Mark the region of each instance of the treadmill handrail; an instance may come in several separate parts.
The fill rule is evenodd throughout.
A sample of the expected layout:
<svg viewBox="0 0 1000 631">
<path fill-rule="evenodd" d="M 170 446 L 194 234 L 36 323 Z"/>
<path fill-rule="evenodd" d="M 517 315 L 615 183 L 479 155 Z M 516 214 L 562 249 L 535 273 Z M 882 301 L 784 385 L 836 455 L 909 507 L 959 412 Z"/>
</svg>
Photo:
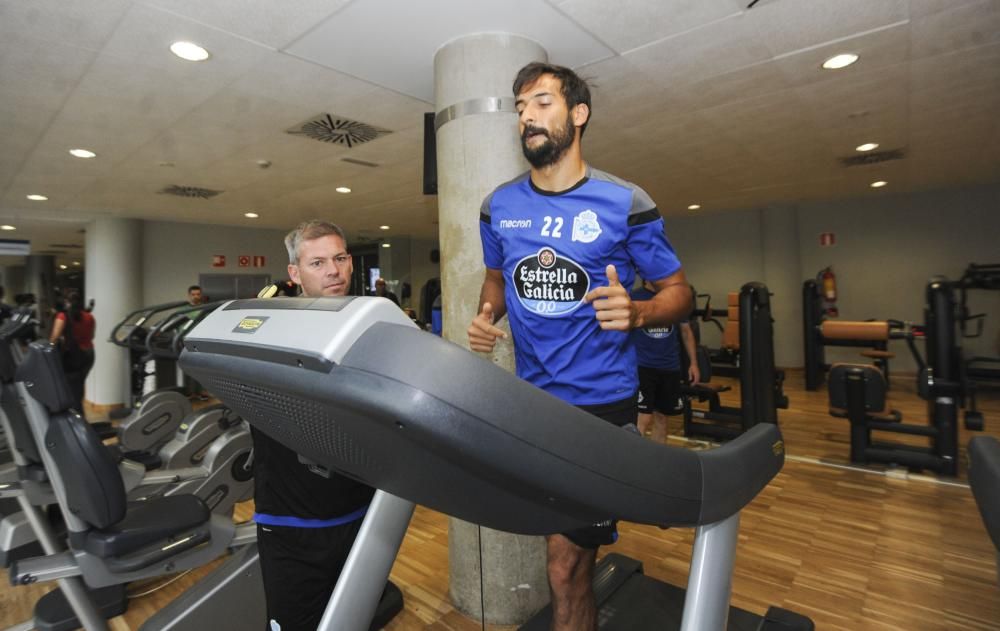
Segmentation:
<svg viewBox="0 0 1000 631">
<path fill-rule="evenodd" d="M 652 443 L 613 426 L 530 385 L 475 354 L 407 324 L 368 322 L 337 363 L 302 362 L 307 347 L 285 348 L 278 343 L 299 318 L 292 302 L 273 312 L 259 301 L 244 311 L 235 303 L 213 313 L 189 335 L 180 366 L 251 424 L 311 460 L 415 502 L 495 528 L 530 534 L 546 534 L 545 528 L 581 525 L 611 518 L 661 525 L 691 526 L 716 522 L 741 510 L 783 466 L 784 446 L 777 426 L 763 423 L 725 446 L 702 452 Z M 379 315 L 357 303 L 324 321 L 347 329 L 354 314 Z M 238 326 L 245 317 L 255 325 L 250 334 Z"/>
<path fill-rule="evenodd" d="M 174 301 L 140 308 L 128 313 L 113 329 L 109 337 L 109 341 L 119 346 L 128 348 L 132 348 L 132 340 L 134 329 L 140 326 L 145 322 L 153 315 L 160 312 L 175 309 L 184 305 L 189 304 L 185 301 Z M 119 332 L 127 328 L 129 331 L 124 335 L 120 335 Z"/>
</svg>

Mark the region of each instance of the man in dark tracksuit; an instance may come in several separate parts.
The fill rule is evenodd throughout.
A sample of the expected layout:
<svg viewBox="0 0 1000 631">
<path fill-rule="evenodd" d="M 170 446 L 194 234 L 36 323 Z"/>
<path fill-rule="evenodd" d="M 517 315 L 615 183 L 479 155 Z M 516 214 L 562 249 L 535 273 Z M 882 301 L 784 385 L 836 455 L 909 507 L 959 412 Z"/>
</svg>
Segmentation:
<svg viewBox="0 0 1000 631">
<path fill-rule="evenodd" d="M 321 619 L 374 493 L 372 488 L 349 478 L 300 462 L 297 454 L 255 428 L 253 432 L 254 452 L 255 504 L 261 567 L 266 597 L 269 631 L 314 631 Z M 346 296 L 351 283 L 352 263 L 343 232 L 334 223 L 311 221 L 300 225 L 284 239 L 289 255 L 289 276 L 306 297 Z"/>
</svg>

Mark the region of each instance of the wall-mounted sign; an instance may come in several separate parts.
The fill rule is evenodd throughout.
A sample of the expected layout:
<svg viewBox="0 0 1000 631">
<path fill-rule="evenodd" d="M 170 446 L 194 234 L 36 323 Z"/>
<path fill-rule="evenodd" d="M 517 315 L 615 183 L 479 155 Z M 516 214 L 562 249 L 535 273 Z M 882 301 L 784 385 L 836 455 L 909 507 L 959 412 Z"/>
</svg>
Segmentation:
<svg viewBox="0 0 1000 631">
<path fill-rule="evenodd" d="M 265 256 L 259 255 L 254 255 L 252 261 L 252 267 L 265 267 L 266 263 Z"/>
<path fill-rule="evenodd" d="M 825 232 L 820 234 L 819 238 L 820 246 L 824 247 L 828 247 L 836 245 L 836 240 L 835 233 L 831 232 Z"/>
<path fill-rule="evenodd" d="M 225 267 L 226 263 L 226 259 L 225 255 L 221 255 L 217 254 L 212 256 L 212 267 Z"/>
<path fill-rule="evenodd" d="M 251 257 L 248 255 L 240 255 L 238 258 L 238 267 L 249 267 L 251 262 Z"/>
<path fill-rule="evenodd" d="M 0 255 L 19 256 L 28 256 L 31 252 L 30 241 L 26 240 L 8 239 L 0 239 Z"/>
</svg>

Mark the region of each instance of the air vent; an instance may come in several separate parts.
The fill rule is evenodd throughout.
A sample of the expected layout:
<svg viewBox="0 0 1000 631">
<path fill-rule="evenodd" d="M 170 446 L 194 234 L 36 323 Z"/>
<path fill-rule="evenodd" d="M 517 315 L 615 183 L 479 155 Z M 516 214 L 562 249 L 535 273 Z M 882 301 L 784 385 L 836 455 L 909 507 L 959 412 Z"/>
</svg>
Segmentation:
<svg viewBox="0 0 1000 631">
<path fill-rule="evenodd" d="M 379 164 L 362 160 L 351 158 L 341 158 L 342 161 L 358 165 L 372 168 L 380 166 Z"/>
<path fill-rule="evenodd" d="M 841 163 L 845 167 L 863 166 L 901 159 L 905 158 L 905 151 L 902 149 L 894 149 L 885 151 L 861 154 L 853 156 L 840 158 Z"/>
<path fill-rule="evenodd" d="M 224 191 L 213 190 L 198 187 L 171 185 L 158 192 L 161 194 L 165 194 L 178 196 L 182 197 L 208 199 L 218 195 Z"/>
<path fill-rule="evenodd" d="M 350 148 L 374 140 L 392 132 L 368 124 L 325 113 L 311 118 L 306 121 L 287 130 L 288 134 L 304 136 L 319 141 L 344 145 Z"/>
</svg>

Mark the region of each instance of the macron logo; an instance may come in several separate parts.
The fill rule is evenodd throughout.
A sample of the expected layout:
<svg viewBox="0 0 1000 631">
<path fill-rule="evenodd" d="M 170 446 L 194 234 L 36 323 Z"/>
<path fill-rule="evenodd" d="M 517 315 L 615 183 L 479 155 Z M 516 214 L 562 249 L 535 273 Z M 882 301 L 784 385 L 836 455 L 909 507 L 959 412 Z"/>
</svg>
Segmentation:
<svg viewBox="0 0 1000 631">
<path fill-rule="evenodd" d="M 502 219 L 500 222 L 500 229 L 525 229 L 531 227 L 532 223 L 531 219 Z"/>
</svg>

